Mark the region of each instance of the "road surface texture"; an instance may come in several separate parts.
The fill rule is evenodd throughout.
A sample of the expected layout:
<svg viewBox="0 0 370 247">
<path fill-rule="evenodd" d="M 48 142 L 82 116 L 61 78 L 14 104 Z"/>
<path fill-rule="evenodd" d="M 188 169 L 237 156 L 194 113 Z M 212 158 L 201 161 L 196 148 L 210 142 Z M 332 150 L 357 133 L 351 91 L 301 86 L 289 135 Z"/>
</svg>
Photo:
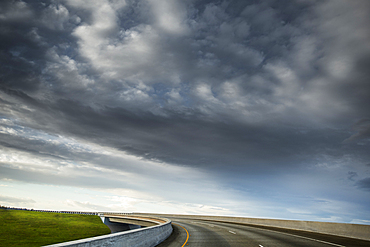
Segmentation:
<svg viewBox="0 0 370 247">
<path fill-rule="evenodd" d="M 295 230 L 283 230 L 272 227 L 255 227 L 248 225 L 232 223 L 200 220 L 187 219 L 169 218 L 172 220 L 173 232 L 170 237 L 156 247 L 159 247 L 218 247 L 238 246 L 249 247 L 328 247 L 332 246 L 343 247 L 370 247 L 370 241 L 361 240 L 322 234 L 306 232 Z"/>
</svg>

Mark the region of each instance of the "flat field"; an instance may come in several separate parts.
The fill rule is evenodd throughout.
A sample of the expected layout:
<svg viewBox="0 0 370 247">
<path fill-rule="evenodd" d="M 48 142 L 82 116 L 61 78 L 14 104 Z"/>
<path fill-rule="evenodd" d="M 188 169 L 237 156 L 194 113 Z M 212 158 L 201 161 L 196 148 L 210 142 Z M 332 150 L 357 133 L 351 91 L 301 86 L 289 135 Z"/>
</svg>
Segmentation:
<svg viewBox="0 0 370 247">
<path fill-rule="evenodd" d="M 0 247 L 25 246 L 40 246 L 52 244 L 79 239 L 108 234 L 111 232 L 106 225 L 104 225 L 98 216 L 88 215 L 54 213 L 13 210 L 8 210 L 0 209 Z"/>
</svg>

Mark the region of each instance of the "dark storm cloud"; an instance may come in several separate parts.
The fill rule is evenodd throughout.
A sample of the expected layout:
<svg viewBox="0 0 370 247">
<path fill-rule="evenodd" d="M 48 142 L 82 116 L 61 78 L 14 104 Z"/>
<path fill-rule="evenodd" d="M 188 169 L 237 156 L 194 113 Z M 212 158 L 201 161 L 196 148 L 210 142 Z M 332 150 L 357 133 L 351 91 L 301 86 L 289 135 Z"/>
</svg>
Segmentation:
<svg viewBox="0 0 370 247">
<path fill-rule="evenodd" d="M 349 170 L 347 178 L 352 181 L 355 181 L 354 178 L 359 176 L 358 175 L 356 172 L 350 171 Z"/>
<path fill-rule="evenodd" d="M 16 116 L 22 119 L 24 125 L 52 133 L 74 135 L 117 148 L 145 158 L 185 165 L 198 166 L 246 165 L 251 170 L 258 165 L 275 167 L 302 164 L 310 155 L 327 152 L 338 157 L 342 151 L 340 142 L 349 137 L 345 129 L 314 127 L 315 122 L 328 119 L 351 125 L 345 117 L 367 117 L 366 107 L 369 97 L 367 64 L 369 56 L 365 53 L 355 57 L 350 83 L 343 83 L 343 79 L 317 78 L 331 72 L 318 68 L 323 58 L 335 53 L 322 43 L 345 45 L 355 41 L 335 41 L 343 37 L 326 37 L 320 22 L 330 18 L 331 13 L 322 19 L 317 10 L 322 5 L 300 1 L 284 2 L 276 1 L 260 3 L 245 1 L 221 2 L 195 1 L 186 6 L 174 3 L 172 8 L 181 15 L 181 8 L 188 8 L 184 21 L 172 26 L 167 23 L 163 24 L 151 5 L 144 1 L 128 1 L 125 6 L 117 8 L 117 13 L 112 20 L 102 21 L 110 31 L 98 31 L 98 8 L 94 5 L 82 7 L 78 2 L 43 3 L 13 1 L 3 3 L 1 48 L 3 55 L 2 90 L 14 101 L 10 104 L 4 103 L 3 114 L 10 118 Z M 148 38 L 150 43 L 142 45 L 152 52 L 146 62 L 130 48 L 136 48 L 134 43 L 124 43 L 134 34 Z M 105 46 L 112 44 L 117 53 L 110 55 L 102 44 L 91 51 L 89 41 L 82 38 L 82 31 L 88 39 L 101 40 Z M 348 106 L 332 110 L 329 101 L 340 102 L 339 98 Z M 151 25 L 161 36 L 156 36 L 140 25 Z M 366 135 L 367 124 L 358 125 L 360 135 Z M 102 76 L 96 73 L 106 73 L 100 68 L 109 70 L 112 75 Z M 359 23 L 358 33 L 366 23 L 367 17 Z M 316 86 L 312 78 L 325 81 Z M 247 115 L 240 120 L 240 111 L 246 111 Z M 26 11 L 27 16 L 16 15 L 21 11 Z M 116 33 L 124 31 L 124 35 L 120 38 Z M 114 10 L 105 5 L 107 13 Z M 305 24 L 312 17 L 312 25 Z M 34 110 L 21 108 L 22 104 Z M 98 58 L 89 62 L 90 56 Z M 313 104 L 318 104 L 317 108 L 311 109 Z M 304 100 L 296 97 L 303 94 Z M 142 83 L 138 86 L 136 80 Z M 78 52 L 85 49 L 85 53 Z"/>
<path fill-rule="evenodd" d="M 2 1 L 0 9 L 0 22 L 2 27 L 0 30 L 1 39 L 0 43 L 1 51 L 1 77 L 0 83 L 4 86 L 12 88 L 16 88 L 27 91 L 33 91 L 39 89 L 42 78 L 42 72 L 47 62 L 47 52 L 49 48 L 58 45 L 62 45 L 70 42 L 73 37 L 69 34 L 76 23 L 75 16 L 66 19 L 66 14 L 68 17 L 68 10 L 55 3 L 32 2 L 14 1 Z"/>
<path fill-rule="evenodd" d="M 364 139 L 368 139 L 370 136 L 370 119 L 361 119 L 354 124 L 353 129 L 357 132 L 347 139 L 346 138 L 345 142 L 349 142 Z"/>
<path fill-rule="evenodd" d="M 248 172 L 263 170 L 267 168 L 272 172 L 289 167 L 297 167 L 297 163 L 301 163 L 308 159 L 313 154 L 317 155 L 324 152 L 334 156 L 339 156 L 340 142 L 346 137 L 346 133 L 333 133 L 323 130 L 290 129 L 283 126 L 242 124 L 231 120 L 224 122 L 214 122 L 207 120 L 207 117 L 196 111 L 186 117 L 177 112 L 166 112 L 166 118 L 146 112 L 138 112 L 134 113 L 121 108 L 113 108 L 107 107 L 96 110 L 73 101 L 63 100 L 57 101 L 55 105 L 48 102 L 43 103 L 31 100 L 29 96 L 12 92 L 12 96 L 17 95 L 21 104 L 32 101 L 33 110 L 21 113 L 25 121 L 34 128 L 38 128 L 59 134 L 66 134 L 79 137 L 93 142 L 111 146 L 147 159 L 158 160 L 170 163 L 199 167 L 229 168 L 237 166 L 245 166 Z M 78 160 L 85 160 L 93 154 L 79 152 L 78 155 L 59 145 L 47 144 L 41 140 L 29 140 L 22 137 L 8 135 L 4 142 L 4 146 L 42 155 L 48 155 L 58 157 L 62 159 L 67 156 L 71 159 Z M 34 112 L 38 112 L 36 117 Z M 271 165 L 271 160 L 275 161 Z"/>
<path fill-rule="evenodd" d="M 370 191 L 370 177 L 368 177 L 363 179 L 362 179 L 356 182 L 356 186 L 357 186 L 362 189 L 365 190 Z"/>
</svg>

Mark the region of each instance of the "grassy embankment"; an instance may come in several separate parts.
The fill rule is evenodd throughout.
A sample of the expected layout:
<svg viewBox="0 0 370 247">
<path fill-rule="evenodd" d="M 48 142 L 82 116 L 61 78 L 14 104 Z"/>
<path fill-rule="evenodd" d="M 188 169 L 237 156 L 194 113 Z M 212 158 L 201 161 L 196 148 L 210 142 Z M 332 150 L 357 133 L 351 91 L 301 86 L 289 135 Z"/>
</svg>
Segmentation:
<svg viewBox="0 0 370 247">
<path fill-rule="evenodd" d="M 4 247 L 21 246 L 40 246 L 58 243 L 62 242 L 108 234 L 110 233 L 109 228 L 101 222 L 99 216 L 55 213 L 39 212 L 28 211 L 8 210 L 0 209 L 0 246 Z"/>
</svg>

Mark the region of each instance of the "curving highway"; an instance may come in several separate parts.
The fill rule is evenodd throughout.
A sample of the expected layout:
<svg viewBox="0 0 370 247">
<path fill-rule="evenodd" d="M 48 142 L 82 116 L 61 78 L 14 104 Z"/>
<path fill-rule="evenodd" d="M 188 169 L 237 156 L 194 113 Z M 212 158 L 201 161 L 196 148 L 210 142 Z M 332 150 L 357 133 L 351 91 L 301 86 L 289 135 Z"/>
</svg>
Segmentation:
<svg viewBox="0 0 370 247">
<path fill-rule="evenodd" d="M 159 247 L 194 247 L 198 246 L 205 247 L 226 247 L 230 246 L 257 247 L 328 247 L 332 246 L 343 247 L 370 247 L 370 241 L 361 240 L 322 234 L 292 230 L 285 230 L 269 227 L 258 227 L 232 223 L 209 221 L 188 219 L 170 218 L 172 220 L 173 232 L 168 239 L 156 246 Z"/>
</svg>

